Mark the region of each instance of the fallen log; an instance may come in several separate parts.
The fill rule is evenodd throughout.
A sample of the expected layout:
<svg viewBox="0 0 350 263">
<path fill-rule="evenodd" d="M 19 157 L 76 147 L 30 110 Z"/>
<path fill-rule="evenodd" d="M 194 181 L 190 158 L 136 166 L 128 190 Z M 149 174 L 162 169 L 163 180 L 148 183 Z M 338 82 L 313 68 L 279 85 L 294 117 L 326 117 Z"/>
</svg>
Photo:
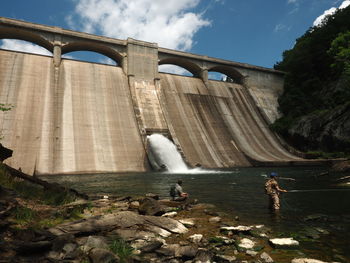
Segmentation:
<svg viewBox="0 0 350 263">
<path fill-rule="evenodd" d="M 43 186 L 46 190 L 67 191 L 73 194 L 78 197 L 85 199 L 89 199 L 88 195 L 84 194 L 85 193 L 80 193 L 74 189 L 64 187 L 56 183 L 49 183 L 45 181 L 35 177 L 26 174 L 3 163 L 2 165 L 5 169 L 10 175 L 30 182 L 36 184 Z"/>
</svg>

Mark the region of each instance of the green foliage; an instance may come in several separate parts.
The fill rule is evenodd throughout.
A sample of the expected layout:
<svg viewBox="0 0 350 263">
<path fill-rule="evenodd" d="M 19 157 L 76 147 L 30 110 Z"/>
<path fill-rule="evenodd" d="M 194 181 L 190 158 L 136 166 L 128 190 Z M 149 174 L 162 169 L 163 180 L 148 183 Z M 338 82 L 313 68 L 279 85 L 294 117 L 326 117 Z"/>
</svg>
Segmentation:
<svg viewBox="0 0 350 263">
<path fill-rule="evenodd" d="M 284 92 L 279 99 L 280 110 L 283 114 L 283 117 L 275 122 L 271 127 L 283 136 L 288 139 L 288 129 L 300 118 L 311 113 L 325 111 L 350 102 L 350 6 L 346 8 L 339 10 L 333 15 L 327 17 L 320 26 L 310 28 L 304 35 L 297 39 L 294 47 L 290 50 L 283 52 L 283 59 L 275 65 L 275 69 L 286 72 Z"/>
<path fill-rule="evenodd" d="M 25 207 L 17 206 L 15 209 L 14 216 L 15 214 L 16 223 L 21 224 L 25 224 L 30 222 L 34 220 L 37 215 L 35 211 L 29 208 Z"/>
<path fill-rule="evenodd" d="M 12 105 L 0 103 L 0 111 L 7 111 L 11 110 L 13 106 Z"/>
<path fill-rule="evenodd" d="M 115 254 L 119 256 L 120 260 L 121 263 L 126 263 L 131 262 L 131 259 L 130 259 L 133 253 L 134 249 L 127 243 L 122 239 L 118 237 L 111 242 L 110 246 L 110 250 Z"/>
</svg>

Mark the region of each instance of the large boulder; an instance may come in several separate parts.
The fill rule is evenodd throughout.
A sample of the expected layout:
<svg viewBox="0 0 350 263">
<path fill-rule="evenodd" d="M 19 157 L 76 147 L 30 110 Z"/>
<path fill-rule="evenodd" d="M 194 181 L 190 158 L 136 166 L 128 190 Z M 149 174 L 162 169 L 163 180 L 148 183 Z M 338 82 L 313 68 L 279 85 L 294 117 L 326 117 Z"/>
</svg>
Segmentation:
<svg viewBox="0 0 350 263">
<path fill-rule="evenodd" d="M 160 215 L 164 214 L 164 212 L 163 208 L 158 201 L 153 198 L 149 197 L 146 197 L 140 201 L 140 204 L 138 208 L 139 213 L 143 215 Z"/>
<path fill-rule="evenodd" d="M 350 103 L 347 103 L 329 111 L 312 113 L 301 118 L 288 130 L 288 138 L 292 145 L 304 151 L 315 150 L 321 150 L 327 152 L 350 152 Z"/>
</svg>

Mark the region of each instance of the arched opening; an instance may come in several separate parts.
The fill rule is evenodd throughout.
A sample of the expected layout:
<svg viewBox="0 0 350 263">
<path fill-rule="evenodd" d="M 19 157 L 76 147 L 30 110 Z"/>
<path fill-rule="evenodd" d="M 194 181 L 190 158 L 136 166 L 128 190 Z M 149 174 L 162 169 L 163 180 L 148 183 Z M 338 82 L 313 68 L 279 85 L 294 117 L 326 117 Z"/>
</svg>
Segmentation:
<svg viewBox="0 0 350 263">
<path fill-rule="evenodd" d="M 185 59 L 175 58 L 167 58 L 159 61 L 159 71 L 161 72 L 165 72 L 180 75 L 189 76 L 200 77 L 201 69 L 200 67 L 193 63 Z"/>
<path fill-rule="evenodd" d="M 158 70 L 159 72 L 164 73 L 168 73 L 177 75 L 188 76 L 193 76 L 193 74 L 186 69 L 182 67 L 170 64 L 161 64 L 163 65 L 159 65 Z"/>
<path fill-rule="evenodd" d="M 88 42 L 73 42 L 62 47 L 62 55 L 70 53 L 70 58 L 85 61 L 104 64 L 115 65 L 122 66 L 122 59 L 123 59 L 122 55 L 117 52 L 111 48 L 99 44 Z M 71 54 L 74 52 L 74 55 Z"/>
<path fill-rule="evenodd" d="M 217 66 L 210 68 L 208 71 L 208 78 L 212 80 L 216 80 L 230 82 L 239 84 L 243 84 L 244 78 L 244 76 L 236 70 L 231 67 L 223 66 Z"/>
<path fill-rule="evenodd" d="M 9 28 L 3 27 L 5 28 L 0 28 L 0 48 L 4 49 L 30 53 L 45 55 L 52 56 L 53 50 L 53 45 L 48 41 L 42 37 L 34 33 L 27 31 L 19 29 L 13 28 Z"/>
<path fill-rule="evenodd" d="M 42 47 L 31 42 L 15 39 L 4 39 L 0 40 L 0 49 L 22 52 L 26 53 L 37 54 L 41 55 L 50 56 L 52 57 L 52 53 L 46 49 Z"/>
</svg>

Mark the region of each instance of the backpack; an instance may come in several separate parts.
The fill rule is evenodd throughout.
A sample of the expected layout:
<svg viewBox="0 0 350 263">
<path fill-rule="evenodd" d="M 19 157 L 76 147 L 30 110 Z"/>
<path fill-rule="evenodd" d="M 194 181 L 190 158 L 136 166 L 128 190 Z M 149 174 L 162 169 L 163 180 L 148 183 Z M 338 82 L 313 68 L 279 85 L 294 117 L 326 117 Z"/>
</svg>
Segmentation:
<svg viewBox="0 0 350 263">
<path fill-rule="evenodd" d="M 169 193 L 171 197 L 176 197 L 176 187 L 174 184 L 172 187 L 171 185 L 170 192 Z"/>
</svg>

